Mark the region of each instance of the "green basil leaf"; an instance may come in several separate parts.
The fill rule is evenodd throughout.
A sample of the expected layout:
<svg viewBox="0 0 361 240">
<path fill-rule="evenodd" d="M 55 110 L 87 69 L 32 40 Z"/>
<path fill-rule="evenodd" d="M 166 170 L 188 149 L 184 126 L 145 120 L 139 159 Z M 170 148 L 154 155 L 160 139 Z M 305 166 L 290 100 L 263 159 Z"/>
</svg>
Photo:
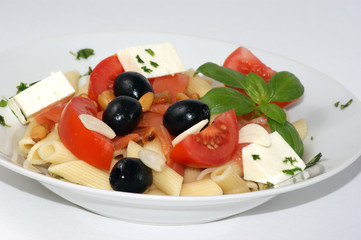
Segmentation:
<svg viewBox="0 0 361 240">
<path fill-rule="evenodd" d="M 271 101 L 284 102 L 291 101 L 296 99 L 302 96 L 304 92 L 304 88 L 302 84 L 298 78 L 293 74 L 289 72 L 285 71 L 281 71 L 283 72 L 278 72 L 273 75 L 269 81 L 268 84 L 269 89 L 271 93 Z"/>
<path fill-rule="evenodd" d="M 252 73 L 250 73 L 247 78 L 245 91 L 252 100 L 259 105 L 267 103 L 270 97 L 270 93 L 266 83 L 261 77 L 256 74 Z"/>
<path fill-rule="evenodd" d="M 253 101 L 238 91 L 234 89 L 226 87 L 218 87 L 214 88 L 207 92 L 207 94 L 203 96 L 200 100 L 207 104 L 209 108 L 211 113 L 222 113 L 231 109 L 235 109 L 236 115 L 241 115 L 246 114 L 254 110 L 256 106 Z"/>
<path fill-rule="evenodd" d="M 303 153 L 303 143 L 297 131 L 294 126 L 290 123 L 286 121 L 286 123 L 285 124 L 281 124 L 278 122 L 268 117 L 267 121 L 270 127 L 271 131 L 272 132 L 277 131 L 284 139 L 294 150 L 302 159 Z"/>
<path fill-rule="evenodd" d="M 196 73 L 202 73 L 202 74 L 226 85 L 231 87 L 245 89 L 245 86 L 247 77 L 243 74 L 228 68 L 220 66 L 214 63 L 208 62 L 199 67 L 196 71 Z"/>
<path fill-rule="evenodd" d="M 285 112 L 282 108 L 277 105 L 272 103 L 270 103 L 266 104 L 257 106 L 258 111 L 259 110 L 267 116 L 267 117 L 272 119 L 276 121 L 281 124 L 284 124 L 286 121 L 286 117 L 287 117 Z"/>
</svg>

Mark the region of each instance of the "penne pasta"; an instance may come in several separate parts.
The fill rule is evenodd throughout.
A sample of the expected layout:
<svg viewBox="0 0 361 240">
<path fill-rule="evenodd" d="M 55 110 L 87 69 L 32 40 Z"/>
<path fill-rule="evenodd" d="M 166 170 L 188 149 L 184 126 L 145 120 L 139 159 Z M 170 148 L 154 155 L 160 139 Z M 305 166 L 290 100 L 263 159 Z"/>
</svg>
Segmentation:
<svg viewBox="0 0 361 240">
<path fill-rule="evenodd" d="M 103 189 L 112 190 L 109 181 L 109 173 L 108 173 L 90 165 L 80 160 L 71 161 L 60 164 L 55 165 L 51 165 L 48 170 L 51 175 L 55 176 L 59 176 L 70 182 L 90 187 L 98 188 Z"/>
<path fill-rule="evenodd" d="M 24 135 L 21 140 L 20 140 L 18 145 L 19 147 L 19 154 L 25 157 L 30 151 L 30 150 L 35 144 L 35 143 L 30 136 L 31 131 L 33 127 L 37 126 L 39 124 L 34 120 L 28 124 L 28 125 Z"/>
<path fill-rule="evenodd" d="M 142 149 L 144 148 L 135 142 L 131 140 L 132 141 L 129 141 L 126 152 L 126 157 L 140 158 L 139 157 L 138 152 Z"/>
<path fill-rule="evenodd" d="M 163 192 L 168 195 L 172 195 L 177 196 L 179 195 L 181 190 L 183 181 L 183 177 L 171 168 L 167 166 L 166 167 L 164 171 L 160 172 L 153 171 L 153 184 L 159 189 Z"/>
<path fill-rule="evenodd" d="M 202 171 L 203 169 L 200 168 L 186 167 L 184 173 L 184 183 L 187 183 L 192 182 L 197 180 L 197 178 Z"/>
<path fill-rule="evenodd" d="M 77 93 L 76 91 L 75 95 L 78 96 L 82 94 L 88 94 L 89 82 L 89 77 L 86 82 L 79 87 Z"/>
<path fill-rule="evenodd" d="M 248 192 L 250 191 L 247 185 L 245 180 L 244 180 L 231 169 L 233 168 L 229 165 L 224 165 L 220 167 L 219 167 L 213 171 L 211 175 L 211 179 L 219 185 L 222 189 L 225 195 L 226 194 L 233 194 L 237 193 Z"/>
<path fill-rule="evenodd" d="M 220 195 L 224 194 L 220 186 L 210 179 L 202 179 L 204 180 L 200 180 L 188 183 L 183 184 L 182 187 L 180 195 L 183 196 L 199 196 L 216 195 Z"/>
<path fill-rule="evenodd" d="M 68 81 L 72 86 L 74 88 L 75 92 L 77 92 L 79 88 L 79 83 L 80 75 L 78 71 L 76 70 L 71 70 L 73 71 L 69 71 L 65 73 L 64 74 Z"/>
<path fill-rule="evenodd" d="M 161 154 L 164 155 L 163 152 L 161 142 L 159 138 L 157 137 L 151 141 L 145 143 L 143 146 L 145 149 L 151 150 Z"/>
<path fill-rule="evenodd" d="M 41 146 L 39 147 L 38 151 L 38 155 L 43 161 L 58 164 L 70 161 L 79 160 L 76 156 L 75 156 L 65 147 L 61 141 L 56 140 L 52 140 L 45 143 Z"/>
<path fill-rule="evenodd" d="M 299 119 L 299 120 L 292 122 L 293 127 L 294 126 L 298 133 L 301 139 L 304 140 L 307 134 L 308 129 L 307 124 L 307 122 L 303 119 Z"/>
</svg>

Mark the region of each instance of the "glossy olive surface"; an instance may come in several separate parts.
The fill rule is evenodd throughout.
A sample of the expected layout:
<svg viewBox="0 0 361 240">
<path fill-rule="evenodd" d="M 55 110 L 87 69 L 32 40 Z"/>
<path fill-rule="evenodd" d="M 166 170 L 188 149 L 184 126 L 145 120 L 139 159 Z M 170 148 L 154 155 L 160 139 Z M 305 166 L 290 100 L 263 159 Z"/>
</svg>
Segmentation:
<svg viewBox="0 0 361 240">
<path fill-rule="evenodd" d="M 129 96 L 135 98 L 139 100 L 141 96 L 148 92 L 153 92 L 153 89 L 147 78 L 142 75 L 142 74 L 135 72 L 134 72 L 128 71 L 130 72 L 126 72 L 119 74 L 115 80 L 113 88 L 115 96 L 119 96 L 124 95 Z"/>
<path fill-rule="evenodd" d="M 136 127 L 140 120 L 142 113 L 142 108 L 140 102 L 134 98 L 127 96 L 119 96 L 109 103 L 103 113 L 102 119 L 107 125 L 111 127 L 117 136 L 125 135 L 131 132 Z"/>
<path fill-rule="evenodd" d="M 116 163 L 111 171 L 109 179 L 111 187 L 116 191 L 120 191 L 136 193 L 143 193 L 152 185 L 153 181 L 152 170 L 143 163 L 140 159 L 136 158 L 123 158 Z"/>
<path fill-rule="evenodd" d="M 176 136 L 183 132 L 197 123 L 205 119 L 210 119 L 210 111 L 208 105 L 198 100 L 190 99 L 186 99 L 177 102 L 171 105 L 163 116 L 163 124 L 172 135 Z"/>
</svg>

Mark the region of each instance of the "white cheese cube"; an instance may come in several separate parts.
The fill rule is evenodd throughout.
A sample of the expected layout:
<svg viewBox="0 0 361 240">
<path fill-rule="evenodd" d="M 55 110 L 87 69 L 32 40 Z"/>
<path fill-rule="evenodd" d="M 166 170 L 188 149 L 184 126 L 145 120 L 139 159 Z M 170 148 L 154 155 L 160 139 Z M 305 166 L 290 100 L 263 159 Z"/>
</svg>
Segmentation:
<svg viewBox="0 0 361 240">
<path fill-rule="evenodd" d="M 44 109 L 62 100 L 72 96 L 76 92 L 62 72 L 58 71 L 60 72 L 53 73 L 48 77 L 42 80 L 23 91 L 18 94 L 10 99 L 10 103 L 9 105 L 22 123 L 27 122 L 27 119 L 31 118 L 35 114 Z"/>
<path fill-rule="evenodd" d="M 172 44 L 170 43 L 161 43 L 159 44 L 147 45 L 132 47 L 120 50 L 117 53 L 119 60 L 123 67 L 125 71 L 132 71 L 137 72 L 143 75 L 147 78 L 151 78 L 163 76 L 168 75 L 173 75 L 177 73 L 186 71 L 186 69 Z"/>
<path fill-rule="evenodd" d="M 271 141 L 271 145 L 267 147 L 256 144 L 251 144 L 243 148 L 242 153 L 244 172 L 244 179 L 264 183 L 271 183 L 275 185 L 292 177 L 292 173 L 297 174 L 304 170 L 306 166 L 302 159 L 298 155 L 280 135 L 277 131 L 270 134 Z"/>
<path fill-rule="evenodd" d="M 26 129 L 26 126 L 22 125 L 15 116 L 10 108 L 11 107 L 0 107 L 0 115 L 4 117 L 5 123 L 9 126 L 4 126 L 0 125 L 0 135 L 2 139 L 2 141 L 0 141 L 0 152 L 5 154 L 6 155 L 11 156 L 14 152 L 15 151 L 19 141 L 23 136 Z"/>
</svg>

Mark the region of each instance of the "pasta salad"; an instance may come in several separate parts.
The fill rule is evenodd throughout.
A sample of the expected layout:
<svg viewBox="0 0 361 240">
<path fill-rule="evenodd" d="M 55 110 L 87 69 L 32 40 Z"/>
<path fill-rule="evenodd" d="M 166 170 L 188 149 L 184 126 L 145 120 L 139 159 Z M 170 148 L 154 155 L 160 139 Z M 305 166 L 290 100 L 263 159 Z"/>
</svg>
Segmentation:
<svg viewBox="0 0 361 240">
<path fill-rule="evenodd" d="M 79 87 L 79 71 L 57 72 L 24 90 L 8 100 L 9 106 L 22 123 L 27 125 L 25 134 L 19 142 L 19 153 L 25 158 L 24 167 L 66 181 L 90 187 L 127 192 L 175 196 L 216 195 L 242 193 L 276 187 L 317 162 L 321 155 L 306 164 L 302 159 L 303 151 L 303 141 L 307 132 L 307 125 L 304 119 L 289 123 L 285 109 L 303 96 L 304 89 L 299 79 L 293 74 L 286 71 L 276 72 L 262 62 L 246 48 L 240 47 L 230 54 L 222 66 L 211 62 L 203 64 L 195 70 L 185 68 L 173 45 L 168 42 L 123 49 L 99 62 L 91 72 L 87 82 Z"/>
</svg>

